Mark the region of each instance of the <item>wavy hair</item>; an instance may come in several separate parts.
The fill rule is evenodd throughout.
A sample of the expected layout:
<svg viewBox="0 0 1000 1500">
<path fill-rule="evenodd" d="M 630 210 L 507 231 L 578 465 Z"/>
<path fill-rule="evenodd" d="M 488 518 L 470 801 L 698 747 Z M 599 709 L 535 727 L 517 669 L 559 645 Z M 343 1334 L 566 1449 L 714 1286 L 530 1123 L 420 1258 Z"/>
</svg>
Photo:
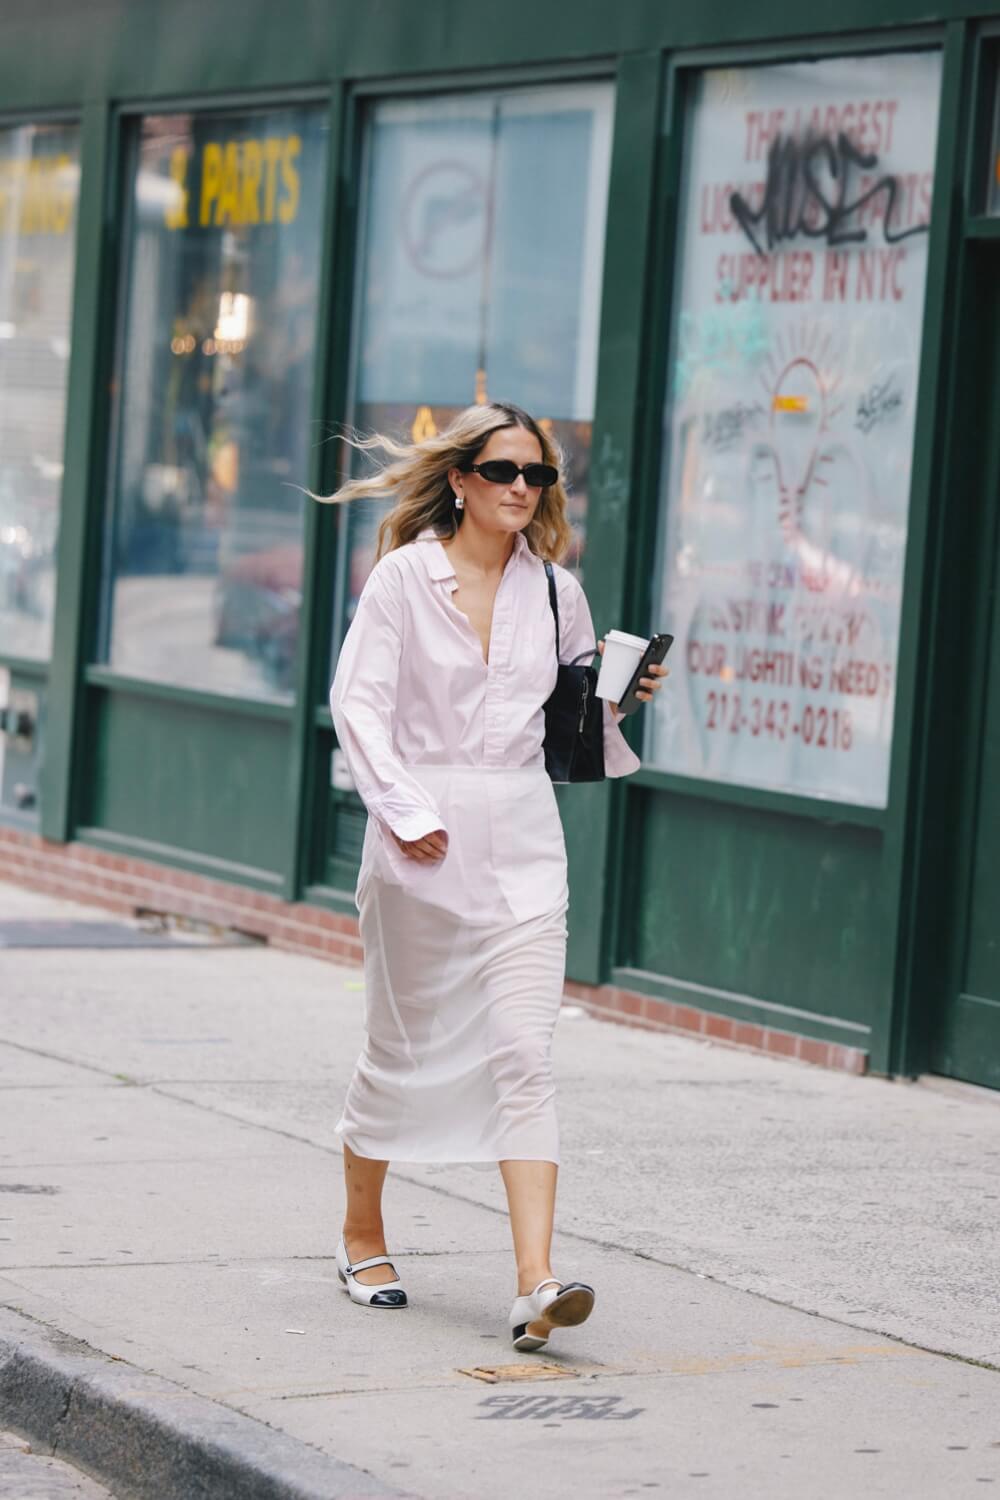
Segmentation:
<svg viewBox="0 0 1000 1500">
<path fill-rule="evenodd" d="M 444 541 L 457 535 L 463 513 L 456 509 L 447 471 L 473 463 L 494 432 L 515 427 L 523 428 L 539 441 L 543 461 L 562 469 L 563 455 L 558 443 L 527 413 L 513 404 L 495 402 L 470 406 L 458 414 L 443 431 L 411 444 L 378 433 L 364 439 L 353 435 L 343 439 L 353 448 L 367 454 L 384 454 L 386 460 L 370 475 L 349 479 L 330 495 L 312 497 L 324 503 L 343 503 L 354 499 L 393 497 L 396 503 L 379 525 L 376 559 L 415 539 L 420 532 L 431 526 Z M 567 496 L 561 480 L 543 489 L 535 513 L 523 532 L 530 549 L 545 560 L 560 561 L 569 549 L 573 536 L 567 516 Z"/>
</svg>

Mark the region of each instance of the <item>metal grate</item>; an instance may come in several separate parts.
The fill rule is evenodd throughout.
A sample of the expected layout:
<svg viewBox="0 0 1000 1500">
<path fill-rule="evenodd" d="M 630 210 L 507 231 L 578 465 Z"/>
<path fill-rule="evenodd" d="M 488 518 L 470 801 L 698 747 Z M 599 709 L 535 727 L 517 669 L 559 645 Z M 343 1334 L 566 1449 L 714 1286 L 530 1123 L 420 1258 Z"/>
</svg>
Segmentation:
<svg viewBox="0 0 1000 1500">
<path fill-rule="evenodd" d="M 207 947 L 242 943 L 246 940 L 237 934 L 226 934 L 206 940 L 203 936 L 173 932 L 116 922 L 59 920 L 0 920 L 0 949 L 41 949 L 45 948 L 86 949 Z"/>
</svg>

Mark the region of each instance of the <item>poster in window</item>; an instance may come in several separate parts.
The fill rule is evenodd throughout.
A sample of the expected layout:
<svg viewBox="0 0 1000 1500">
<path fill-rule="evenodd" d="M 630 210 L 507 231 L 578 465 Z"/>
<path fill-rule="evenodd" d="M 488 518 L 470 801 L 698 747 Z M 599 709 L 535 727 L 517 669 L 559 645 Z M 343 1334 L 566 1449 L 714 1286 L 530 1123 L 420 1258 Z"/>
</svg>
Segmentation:
<svg viewBox="0 0 1000 1500">
<path fill-rule="evenodd" d="M 653 626 L 676 634 L 673 689 L 648 717 L 646 759 L 678 774 L 878 807 L 886 806 L 936 141 L 941 58 L 935 52 L 706 72 L 697 82 L 690 114 L 666 408 L 659 572 Z"/>
</svg>

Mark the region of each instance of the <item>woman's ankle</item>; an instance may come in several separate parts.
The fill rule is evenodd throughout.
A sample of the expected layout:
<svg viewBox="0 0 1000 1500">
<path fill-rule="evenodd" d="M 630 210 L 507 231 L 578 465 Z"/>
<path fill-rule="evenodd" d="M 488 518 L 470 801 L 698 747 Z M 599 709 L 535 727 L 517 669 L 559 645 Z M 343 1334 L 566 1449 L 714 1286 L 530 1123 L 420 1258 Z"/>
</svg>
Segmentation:
<svg viewBox="0 0 1000 1500">
<path fill-rule="evenodd" d="M 356 1263 L 372 1257 L 384 1256 L 387 1252 L 383 1228 L 370 1225 L 356 1229 L 347 1224 L 342 1231 L 342 1236 L 349 1260 Z M 356 1279 L 366 1285 L 382 1285 L 398 1280 L 394 1266 L 382 1264 L 364 1269 L 356 1273 Z"/>
<path fill-rule="evenodd" d="M 380 1223 L 374 1225 L 370 1223 L 356 1224 L 345 1220 L 342 1226 L 342 1236 L 346 1245 L 356 1252 L 358 1247 L 366 1248 L 367 1253 L 380 1253 L 384 1250 L 385 1242 L 384 1226 Z"/>
<path fill-rule="evenodd" d="M 518 1296 L 529 1295 L 542 1281 L 554 1279 L 550 1268 L 534 1269 L 529 1268 L 524 1270 L 519 1269 L 517 1275 Z"/>
</svg>

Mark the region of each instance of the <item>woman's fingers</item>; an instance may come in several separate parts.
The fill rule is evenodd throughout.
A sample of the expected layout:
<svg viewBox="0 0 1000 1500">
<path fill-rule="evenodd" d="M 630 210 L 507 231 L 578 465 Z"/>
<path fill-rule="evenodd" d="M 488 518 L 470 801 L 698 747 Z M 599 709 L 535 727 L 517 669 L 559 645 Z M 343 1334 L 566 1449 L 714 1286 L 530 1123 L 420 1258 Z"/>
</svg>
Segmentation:
<svg viewBox="0 0 1000 1500">
<path fill-rule="evenodd" d="M 440 857 L 442 853 L 424 840 L 411 842 L 406 851 L 423 862 L 430 862 Z"/>
<path fill-rule="evenodd" d="M 447 838 L 443 830 L 432 833 L 418 840 L 406 841 L 394 836 L 403 853 L 421 863 L 432 863 L 443 857 L 447 849 Z"/>
<path fill-rule="evenodd" d="M 650 701 L 654 693 L 662 687 L 662 680 L 670 675 L 670 669 L 660 664 L 655 664 L 650 667 L 650 673 L 655 675 L 640 679 L 639 688 L 645 691 L 637 691 L 636 696 L 643 702 Z"/>
</svg>

